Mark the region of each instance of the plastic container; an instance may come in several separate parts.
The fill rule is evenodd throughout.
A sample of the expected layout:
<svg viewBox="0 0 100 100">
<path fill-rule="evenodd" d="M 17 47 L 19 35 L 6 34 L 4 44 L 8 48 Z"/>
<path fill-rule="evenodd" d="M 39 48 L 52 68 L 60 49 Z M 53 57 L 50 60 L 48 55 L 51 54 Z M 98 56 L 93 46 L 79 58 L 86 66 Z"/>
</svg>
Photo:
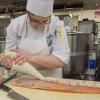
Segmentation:
<svg viewBox="0 0 100 100">
<path fill-rule="evenodd" d="M 89 53 L 88 66 L 86 73 L 87 77 L 86 79 L 89 80 L 93 81 L 95 76 L 96 68 L 96 51 L 95 50 L 91 50 Z"/>
</svg>

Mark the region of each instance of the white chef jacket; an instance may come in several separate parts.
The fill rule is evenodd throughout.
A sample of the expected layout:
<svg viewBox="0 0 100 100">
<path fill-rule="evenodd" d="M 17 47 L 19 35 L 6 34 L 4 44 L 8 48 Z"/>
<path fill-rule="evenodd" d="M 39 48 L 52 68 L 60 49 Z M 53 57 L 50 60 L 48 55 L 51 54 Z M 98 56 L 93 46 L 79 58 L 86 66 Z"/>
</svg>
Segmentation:
<svg viewBox="0 0 100 100">
<path fill-rule="evenodd" d="M 43 34 L 39 31 L 33 30 L 27 22 L 27 14 L 26 14 L 24 15 L 23 15 L 19 17 L 14 19 L 7 28 L 6 46 L 5 49 L 6 51 L 12 49 L 17 49 L 21 50 L 19 46 L 19 41 L 21 41 L 21 38 L 26 37 L 24 38 L 33 39 L 40 39 L 44 36 L 42 35 L 45 35 L 46 40 L 47 38 L 47 42 L 50 52 L 50 54 L 55 56 L 60 60 L 66 64 L 67 64 L 69 60 L 69 56 L 70 48 L 69 48 L 67 36 L 65 31 L 63 22 L 59 20 L 59 18 L 54 16 L 53 14 L 51 17 L 51 23 L 49 24 L 47 34 Z M 22 51 L 24 51 L 31 54 L 31 53 L 25 50 Z"/>
</svg>

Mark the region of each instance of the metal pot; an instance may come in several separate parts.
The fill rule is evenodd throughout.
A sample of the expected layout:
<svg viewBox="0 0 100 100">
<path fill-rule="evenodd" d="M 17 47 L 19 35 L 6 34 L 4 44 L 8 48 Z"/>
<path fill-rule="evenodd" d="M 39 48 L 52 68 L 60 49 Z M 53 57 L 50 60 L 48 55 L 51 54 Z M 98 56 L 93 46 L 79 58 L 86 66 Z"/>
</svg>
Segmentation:
<svg viewBox="0 0 100 100">
<path fill-rule="evenodd" d="M 68 72 L 70 73 L 66 72 L 67 67 L 65 67 L 63 71 L 64 71 L 64 75 L 67 74 L 65 75 L 71 74 L 69 75 L 74 75 L 78 74 L 83 73 L 87 66 L 87 57 L 89 49 L 89 38 L 90 34 L 86 33 L 76 32 L 70 32 L 72 33 L 67 33 L 68 39 L 69 44 L 71 52 L 70 53 L 70 60 L 67 66 L 70 67 L 70 72 Z"/>
<path fill-rule="evenodd" d="M 89 48 L 89 38 L 90 34 L 86 33 L 76 32 L 70 32 L 72 33 L 67 33 L 69 45 L 71 50 L 71 54 L 73 52 L 75 53 L 78 52 L 76 53 L 81 52 L 87 52 Z"/>
<path fill-rule="evenodd" d="M 0 41 L 0 53 L 4 51 L 5 47 L 5 41 Z"/>
</svg>

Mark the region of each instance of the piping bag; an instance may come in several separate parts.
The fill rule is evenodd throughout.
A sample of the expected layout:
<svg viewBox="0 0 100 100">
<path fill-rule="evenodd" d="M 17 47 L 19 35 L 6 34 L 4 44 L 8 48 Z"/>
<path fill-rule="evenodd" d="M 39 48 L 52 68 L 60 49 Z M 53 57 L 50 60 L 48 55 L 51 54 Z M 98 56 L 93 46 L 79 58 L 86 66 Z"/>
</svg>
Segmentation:
<svg viewBox="0 0 100 100">
<path fill-rule="evenodd" d="M 45 77 L 43 75 L 42 76 L 38 70 L 36 70 L 36 68 L 34 66 L 27 62 L 23 63 L 25 64 L 19 65 L 13 63 L 12 68 L 11 69 L 22 73 L 31 75 L 40 80 L 45 80 Z M 16 52 L 8 51 L 6 53 L 7 57 L 8 56 L 12 59 L 14 59 L 16 57 L 17 53 Z"/>
</svg>

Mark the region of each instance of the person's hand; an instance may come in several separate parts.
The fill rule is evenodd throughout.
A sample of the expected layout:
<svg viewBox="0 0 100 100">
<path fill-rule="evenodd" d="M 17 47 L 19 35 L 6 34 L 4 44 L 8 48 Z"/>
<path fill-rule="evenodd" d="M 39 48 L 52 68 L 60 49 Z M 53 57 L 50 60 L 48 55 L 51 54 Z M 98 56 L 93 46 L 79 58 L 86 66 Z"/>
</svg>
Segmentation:
<svg viewBox="0 0 100 100">
<path fill-rule="evenodd" d="M 13 60 L 14 64 L 16 64 L 20 65 L 26 62 L 28 62 L 29 55 L 28 55 L 21 51 L 17 50 L 14 50 L 12 51 L 17 53 L 17 54 L 15 58 Z"/>
<path fill-rule="evenodd" d="M 7 69 L 11 69 L 13 63 L 11 59 L 4 53 L 2 56 L 2 60 L 1 58 L 2 62 L 3 67 Z"/>
</svg>

